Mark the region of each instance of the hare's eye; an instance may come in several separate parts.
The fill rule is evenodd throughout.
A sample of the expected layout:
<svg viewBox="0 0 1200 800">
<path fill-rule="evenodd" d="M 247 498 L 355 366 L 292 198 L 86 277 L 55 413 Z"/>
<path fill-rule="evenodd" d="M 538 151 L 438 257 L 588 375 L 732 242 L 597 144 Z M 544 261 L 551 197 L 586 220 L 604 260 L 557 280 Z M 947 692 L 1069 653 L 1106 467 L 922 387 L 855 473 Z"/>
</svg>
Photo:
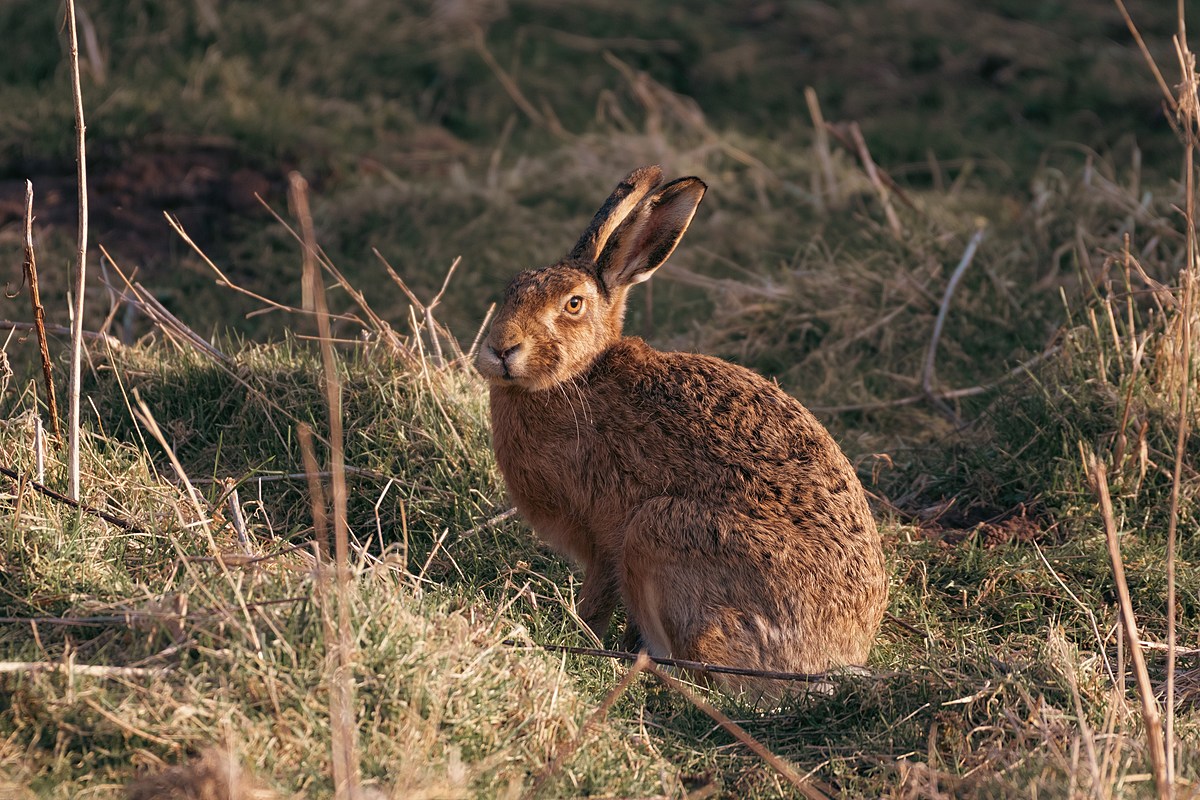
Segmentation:
<svg viewBox="0 0 1200 800">
<path fill-rule="evenodd" d="M 577 315 L 582 311 L 584 304 L 584 298 L 578 295 L 574 295 L 569 298 L 564 307 L 564 309 L 568 314 Z"/>
</svg>

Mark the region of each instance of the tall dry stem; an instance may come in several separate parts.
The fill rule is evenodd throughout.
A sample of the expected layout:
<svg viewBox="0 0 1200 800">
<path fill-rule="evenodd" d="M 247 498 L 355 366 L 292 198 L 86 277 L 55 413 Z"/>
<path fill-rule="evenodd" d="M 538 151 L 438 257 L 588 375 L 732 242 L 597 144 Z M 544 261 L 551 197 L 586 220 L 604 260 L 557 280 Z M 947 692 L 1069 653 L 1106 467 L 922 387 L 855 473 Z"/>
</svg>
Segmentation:
<svg viewBox="0 0 1200 800">
<path fill-rule="evenodd" d="M 1161 796 L 1174 797 L 1175 771 L 1175 734 L 1174 730 L 1177 639 L 1176 553 L 1184 455 L 1189 433 L 1189 399 L 1192 388 L 1192 320 L 1194 312 L 1194 279 L 1197 269 L 1195 150 L 1200 138 L 1200 103 L 1195 58 L 1187 45 L 1185 2 L 1177 1 L 1177 32 L 1173 41 L 1181 74 L 1177 97 L 1173 95 L 1122 0 L 1114 1 L 1156 80 L 1170 109 L 1175 114 L 1175 128 L 1184 147 L 1184 161 L 1186 261 L 1179 277 L 1179 313 L 1177 327 L 1167 335 L 1176 337 L 1164 351 L 1169 361 L 1167 385 L 1178 389 L 1175 451 L 1173 464 L 1167 537 L 1167 653 L 1165 743 L 1165 762 L 1166 794 Z"/>
<path fill-rule="evenodd" d="M 1163 800 L 1171 796 L 1171 787 L 1168 778 L 1161 716 L 1142 650 L 1141 641 L 1126 579 L 1105 465 L 1093 454 L 1088 459 L 1087 470 L 1097 494 L 1104 525 L 1111 566 L 1118 594 L 1120 618 L 1128 646 L 1129 658 L 1134 671 L 1156 788 L 1159 798 Z"/>
<path fill-rule="evenodd" d="M 88 226 L 87 181 L 84 113 L 80 79 L 78 42 L 74 0 L 67 0 L 67 24 L 70 40 L 70 67 L 72 79 L 77 140 L 77 176 L 79 209 L 78 218 L 77 257 L 74 288 L 72 327 L 72 350 L 69 389 L 69 496 L 77 502 L 80 496 L 79 449 L 80 427 L 80 390 L 82 355 L 84 301 L 86 274 L 86 253 Z"/>
<path fill-rule="evenodd" d="M 327 578 L 321 578 L 323 600 L 327 603 L 331 595 L 336 597 L 337 615 L 336 624 L 330 619 L 327 605 L 323 603 L 329 661 L 331 736 L 335 793 L 337 800 L 355 800 L 359 794 L 358 732 L 354 706 L 354 687 L 353 683 L 354 647 L 350 616 L 350 576 L 348 556 L 348 494 L 346 478 L 341 386 L 333 344 L 330 317 L 323 287 L 316 281 L 313 296 L 323 368 L 323 380 L 329 415 L 330 466 L 332 487 L 334 548 L 334 592 L 328 592 Z M 307 195 L 307 182 L 298 172 L 289 174 L 291 204 L 300 218 L 306 260 L 317 253 Z M 306 267 L 306 271 L 315 271 L 315 267 Z"/>
<path fill-rule="evenodd" d="M 1177 104 L 1177 128 L 1183 141 L 1186 196 L 1185 216 L 1187 261 L 1180 275 L 1179 357 L 1179 392 L 1175 455 L 1173 466 L 1167 541 L 1167 634 L 1168 656 L 1166 684 L 1166 766 L 1171 792 L 1174 797 L 1175 753 L 1174 721 L 1177 644 L 1176 558 L 1177 534 L 1184 455 L 1188 437 L 1189 399 L 1192 384 L 1191 351 L 1193 300 L 1193 279 L 1195 275 L 1197 254 L 1194 153 L 1200 133 L 1200 108 L 1197 101 L 1197 80 L 1194 55 L 1190 52 L 1186 40 L 1186 24 L 1182 0 L 1178 9 L 1178 30 L 1175 43 L 1181 74 Z"/>
</svg>

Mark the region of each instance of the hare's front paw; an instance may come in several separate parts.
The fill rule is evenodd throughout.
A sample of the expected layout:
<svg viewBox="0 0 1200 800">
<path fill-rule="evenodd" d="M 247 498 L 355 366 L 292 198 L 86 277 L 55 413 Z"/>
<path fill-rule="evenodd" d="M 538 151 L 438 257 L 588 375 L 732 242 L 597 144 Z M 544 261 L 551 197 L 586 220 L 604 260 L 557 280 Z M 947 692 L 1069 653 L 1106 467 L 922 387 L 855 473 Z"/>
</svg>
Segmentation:
<svg viewBox="0 0 1200 800">
<path fill-rule="evenodd" d="M 612 615 L 618 602 L 620 595 L 616 566 L 608 563 L 596 563 L 590 568 L 585 575 L 580 591 L 577 604 L 578 615 L 588 626 L 599 641 L 604 642 Z"/>
</svg>

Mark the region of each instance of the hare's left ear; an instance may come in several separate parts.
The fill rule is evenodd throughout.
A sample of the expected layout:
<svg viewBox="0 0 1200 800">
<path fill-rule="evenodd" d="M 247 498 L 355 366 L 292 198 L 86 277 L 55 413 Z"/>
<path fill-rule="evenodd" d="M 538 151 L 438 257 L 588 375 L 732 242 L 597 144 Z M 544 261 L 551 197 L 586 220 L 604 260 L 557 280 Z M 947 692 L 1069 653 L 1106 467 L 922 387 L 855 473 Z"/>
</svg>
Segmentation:
<svg viewBox="0 0 1200 800">
<path fill-rule="evenodd" d="M 703 181 L 695 177 L 686 177 L 670 182 L 640 203 L 610 236 L 597 260 L 597 277 L 606 291 L 646 281 L 660 265 L 667 260 L 686 231 L 707 188 Z"/>
</svg>

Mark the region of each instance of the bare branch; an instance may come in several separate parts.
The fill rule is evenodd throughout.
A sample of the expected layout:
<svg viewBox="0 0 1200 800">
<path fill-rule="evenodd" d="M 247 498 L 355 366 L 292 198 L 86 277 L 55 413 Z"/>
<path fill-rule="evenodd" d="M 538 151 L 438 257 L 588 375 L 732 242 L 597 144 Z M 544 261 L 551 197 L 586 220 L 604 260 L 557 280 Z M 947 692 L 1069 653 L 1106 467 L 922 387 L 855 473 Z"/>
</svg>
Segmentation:
<svg viewBox="0 0 1200 800">
<path fill-rule="evenodd" d="M 47 412 L 51 421 L 51 430 L 56 440 L 61 441 L 61 431 L 54 380 L 45 326 L 45 311 L 41 302 L 32 232 L 33 210 L 33 186 L 32 181 L 27 180 L 24 222 L 25 252 L 24 273 L 30 288 L 31 302 L 34 321 L 33 326 L 36 331 L 47 395 Z"/>
</svg>

